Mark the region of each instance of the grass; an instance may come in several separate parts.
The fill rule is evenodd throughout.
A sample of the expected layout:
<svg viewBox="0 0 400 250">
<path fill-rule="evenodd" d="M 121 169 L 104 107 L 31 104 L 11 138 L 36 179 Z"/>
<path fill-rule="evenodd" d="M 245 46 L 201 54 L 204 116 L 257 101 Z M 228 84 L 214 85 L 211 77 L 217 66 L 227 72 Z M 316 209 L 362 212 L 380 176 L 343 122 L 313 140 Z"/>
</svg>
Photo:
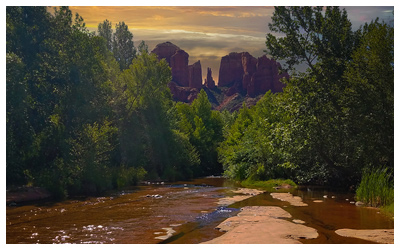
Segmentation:
<svg viewBox="0 0 400 250">
<path fill-rule="evenodd" d="M 243 187 L 252 188 L 257 188 L 265 190 L 270 192 L 274 192 L 276 191 L 275 187 L 281 186 L 285 186 L 289 185 L 294 188 L 297 188 L 297 184 L 292 181 L 293 180 L 288 179 L 284 180 L 280 179 L 273 179 L 266 181 L 257 181 L 249 180 L 242 181 L 241 184 Z"/>
<path fill-rule="evenodd" d="M 382 208 L 383 211 L 390 214 L 394 214 L 394 184 L 392 178 L 392 172 L 385 168 L 380 168 L 375 170 L 364 173 L 360 184 L 356 192 L 356 199 L 370 206 Z"/>
</svg>

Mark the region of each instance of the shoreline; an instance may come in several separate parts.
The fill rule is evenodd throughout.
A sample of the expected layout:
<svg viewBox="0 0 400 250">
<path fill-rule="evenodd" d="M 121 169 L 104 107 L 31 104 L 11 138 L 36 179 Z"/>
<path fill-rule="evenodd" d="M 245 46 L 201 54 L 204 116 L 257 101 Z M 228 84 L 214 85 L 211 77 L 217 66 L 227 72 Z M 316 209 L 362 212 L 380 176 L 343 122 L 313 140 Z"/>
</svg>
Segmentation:
<svg viewBox="0 0 400 250">
<path fill-rule="evenodd" d="M 306 222 L 292 218 L 292 215 L 279 206 L 246 206 L 241 208 L 241 212 L 234 216 L 227 219 L 214 228 L 225 233 L 218 237 L 208 241 L 202 242 L 199 244 L 302 244 L 299 239 L 316 239 L 320 235 L 316 229 L 302 225 Z M 339 229 L 334 232 L 339 236 L 356 238 L 383 244 L 394 244 L 394 229 L 374 229 L 370 230 L 362 229 Z M 293 206 L 303 207 L 309 205 L 302 201 L 302 199 L 289 193 L 271 193 L 272 198 L 288 202 Z M 257 189 L 248 189 L 241 194 L 246 194 L 257 195 Z M 252 196 L 242 196 L 242 200 Z M 223 198 L 219 203 L 224 203 Z M 229 201 L 233 203 L 234 199 Z"/>
</svg>

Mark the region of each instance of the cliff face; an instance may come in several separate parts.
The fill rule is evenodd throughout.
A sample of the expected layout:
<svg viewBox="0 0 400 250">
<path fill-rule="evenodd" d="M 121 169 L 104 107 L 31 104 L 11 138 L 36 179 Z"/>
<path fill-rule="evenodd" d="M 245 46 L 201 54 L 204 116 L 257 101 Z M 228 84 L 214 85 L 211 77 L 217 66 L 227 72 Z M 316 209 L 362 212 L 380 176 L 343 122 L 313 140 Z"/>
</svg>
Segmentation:
<svg viewBox="0 0 400 250">
<path fill-rule="evenodd" d="M 233 52 L 221 58 L 221 62 L 219 72 L 218 87 L 212 77 L 212 73 L 210 68 L 207 69 L 207 77 L 203 86 L 202 81 L 202 70 L 200 61 L 195 62 L 193 65 L 188 65 L 189 54 L 177 46 L 169 42 L 165 42 L 157 45 L 152 52 L 157 55 L 160 61 L 164 57 L 171 67 L 172 76 L 172 80 L 168 85 L 175 100 L 183 102 L 191 102 L 196 98 L 201 88 L 205 89 L 215 109 L 223 109 L 227 107 L 235 106 L 229 110 L 236 109 L 242 105 L 237 107 L 231 103 L 243 100 L 252 104 L 259 100 L 260 96 L 270 90 L 273 92 L 281 92 L 284 86 L 279 80 L 283 77 L 289 77 L 287 73 L 279 75 L 280 64 L 274 60 L 268 59 L 265 55 L 259 58 L 255 58 L 247 52 L 243 52 L 239 53 Z"/>
<path fill-rule="evenodd" d="M 242 92 L 252 97 L 262 94 L 270 90 L 273 92 L 282 92 L 283 84 L 279 81 L 283 77 L 289 77 L 285 74 L 279 75 L 280 64 L 274 60 L 268 59 L 265 55 L 257 59 L 252 56 L 247 52 L 237 53 L 233 52 L 226 56 L 222 57 L 220 66 L 218 86 L 221 87 L 230 87 L 226 95 L 232 95 L 239 92 Z"/>
<path fill-rule="evenodd" d="M 201 65 L 200 61 L 198 61 L 192 65 L 188 65 L 189 57 L 188 53 L 181 49 L 177 46 L 169 42 L 158 44 L 158 45 L 150 52 L 156 54 L 159 60 L 165 58 L 171 68 L 172 77 L 172 81 L 168 85 L 175 100 L 183 102 L 190 102 L 196 98 L 199 91 L 202 87 L 202 76 Z"/>
</svg>

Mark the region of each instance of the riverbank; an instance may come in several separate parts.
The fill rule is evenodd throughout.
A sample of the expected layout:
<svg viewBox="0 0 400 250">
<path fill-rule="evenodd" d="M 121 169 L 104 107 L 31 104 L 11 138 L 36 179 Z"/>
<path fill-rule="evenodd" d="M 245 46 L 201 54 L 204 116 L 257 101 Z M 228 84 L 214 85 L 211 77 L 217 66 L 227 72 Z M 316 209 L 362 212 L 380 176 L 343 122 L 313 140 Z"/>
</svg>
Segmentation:
<svg viewBox="0 0 400 250">
<path fill-rule="evenodd" d="M 20 187 L 15 189 L 6 191 L 6 204 L 9 205 L 15 205 L 22 202 L 26 202 L 33 201 L 50 198 L 51 197 L 51 193 L 45 189 L 44 188 L 36 187 Z"/>
<path fill-rule="evenodd" d="M 310 224 L 296 218 L 292 218 L 292 215 L 279 206 L 246 206 L 241 208 L 241 212 L 235 216 L 227 219 L 214 228 L 225 234 L 208 241 L 202 242 L 202 244 L 296 244 L 303 243 L 299 240 L 310 240 L 319 238 L 319 232 L 314 228 L 306 226 L 302 224 Z M 334 232 L 338 237 L 355 238 L 366 241 L 364 243 L 372 242 L 384 244 L 394 244 L 394 229 L 350 229 L 344 228 L 339 229 Z M 308 207 L 308 204 L 302 201 L 301 197 L 293 195 L 290 193 L 269 193 L 275 199 L 287 202 L 294 207 Z M 313 200 L 313 203 L 321 204 L 323 210 L 323 200 Z M 327 235 L 322 235 L 323 239 Z"/>
</svg>

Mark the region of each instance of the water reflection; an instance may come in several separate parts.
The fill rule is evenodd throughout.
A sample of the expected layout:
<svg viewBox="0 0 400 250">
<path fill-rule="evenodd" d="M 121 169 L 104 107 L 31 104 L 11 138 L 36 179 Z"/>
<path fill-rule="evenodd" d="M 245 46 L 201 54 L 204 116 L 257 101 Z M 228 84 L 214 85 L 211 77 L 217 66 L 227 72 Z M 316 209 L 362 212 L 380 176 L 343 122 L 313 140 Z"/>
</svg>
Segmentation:
<svg viewBox="0 0 400 250">
<path fill-rule="evenodd" d="M 292 215 L 291 220 L 296 219 L 304 221 L 306 226 L 312 227 L 318 230 L 320 237 L 314 240 L 303 240 L 304 243 L 369 243 L 369 242 L 342 237 L 335 234 L 334 230 L 342 228 L 394 228 L 394 222 L 378 213 L 377 210 L 358 207 L 350 203 L 354 198 L 352 194 L 315 188 L 291 190 L 293 194 L 301 197 L 308 207 L 293 207 L 286 202 L 273 199 L 269 193 L 265 193 L 234 204 L 228 207 L 218 207 L 217 203 L 219 198 L 231 195 L 229 191 L 236 187 L 235 183 L 227 181 L 221 178 L 205 178 L 188 182 L 149 184 L 122 191 L 112 192 L 103 197 L 85 198 L 74 199 L 62 202 L 44 202 L 22 206 L 7 207 L 6 224 L 6 237 L 7 243 L 161 243 L 198 243 L 209 240 L 222 234 L 213 228 L 225 219 L 238 213 L 239 209 L 244 206 L 280 206 Z"/>
</svg>

